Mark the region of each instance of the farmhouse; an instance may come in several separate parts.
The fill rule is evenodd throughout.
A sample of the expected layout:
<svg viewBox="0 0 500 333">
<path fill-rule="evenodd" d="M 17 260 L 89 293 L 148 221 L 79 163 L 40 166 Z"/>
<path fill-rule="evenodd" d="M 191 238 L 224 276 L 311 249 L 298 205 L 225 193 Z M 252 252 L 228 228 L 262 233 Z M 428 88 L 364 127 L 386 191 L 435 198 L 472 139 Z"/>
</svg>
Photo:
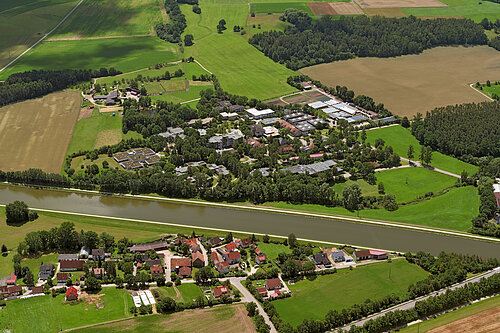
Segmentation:
<svg viewBox="0 0 500 333">
<path fill-rule="evenodd" d="M 268 289 L 266 290 L 271 290 L 280 289 L 282 286 L 281 280 L 278 278 L 272 278 L 274 279 L 270 279 L 266 280 L 265 285 L 265 287 Z"/>
<path fill-rule="evenodd" d="M 35 286 L 31 288 L 31 294 L 43 294 L 43 286 Z"/>
<path fill-rule="evenodd" d="M 66 260 L 60 262 L 60 270 L 61 272 L 74 271 L 79 271 L 83 270 L 84 260 Z"/>
<path fill-rule="evenodd" d="M 252 109 L 247 109 L 246 112 L 248 116 L 254 119 L 261 119 L 265 118 L 270 117 L 275 113 L 274 111 L 270 109 L 258 110 L 254 108 L 250 108 Z"/>
<path fill-rule="evenodd" d="M 65 296 L 66 301 L 71 301 L 78 300 L 78 292 L 76 288 L 72 286 L 70 286 L 67 290 Z"/>
<path fill-rule="evenodd" d="M 9 286 L 7 289 L 7 294 L 10 296 L 17 296 L 22 295 L 23 292 L 22 287 L 21 285 L 12 285 L 14 286 Z"/>
<path fill-rule="evenodd" d="M 104 101 L 106 106 L 111 105 L 115 105 L 119 98 L 118 93 L 118 91 L 114 90 L 115 91 L 111 91 L 108 95 L 95 95 L 93 96 L 94 100 L 99 101 Z"/>
<path fill-rule="evenodd" d="M 171 261 L 171 270 L 176 272 L 177 275 L 181 277 L 187 277 L 191 275 L 191 265 L 192 263 L 190 258 L 172 258 Z"/>
<path fill-rule="evenodd" d="M 354 256 L 357 261 L 362 260 L 370 259 L 381 260 L 386 259 L 388 258 L 387 253 L 387 251 L 379 250 L 368 250 L 354 251 Z"/>
</svg>

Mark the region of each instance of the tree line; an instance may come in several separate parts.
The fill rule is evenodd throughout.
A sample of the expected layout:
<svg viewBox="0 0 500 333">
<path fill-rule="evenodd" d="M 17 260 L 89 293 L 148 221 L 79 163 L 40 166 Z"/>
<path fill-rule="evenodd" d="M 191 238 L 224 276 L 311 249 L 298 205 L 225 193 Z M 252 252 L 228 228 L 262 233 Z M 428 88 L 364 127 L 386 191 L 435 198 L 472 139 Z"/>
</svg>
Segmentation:
<svg viewBox="0 0 500 333">
<path fill-rule="evenodd" d="M 155 26 L 156 33 L 159 38 L 172 43 L 181 43 L 181 36 L 187 26 L 186 20 L 185 16 L 180 9 L 178 1 L 174 0 L 165 0 L 165 9 L 169 17 L 169 23 L 160 23 Z"/>
<path fill-rule="evenodd" d="M 102 68 L 99 70 L 75 70 L 71 69 L 61 70 L 34 70 L 10 75 L 4 83 L 0 83 L 0 106 L 20 101 L 34 98 L 42 96 L 52 92 L 64 89 L 79 82 L 88 81 L 92 78 L 116 75 L 122 73 L 113 68 L 108 69 Z"/>
<path fill-rule="evenodd" d="M 324 16 L 317 20 L 311 20 L 305 13 L 295 9 L 287 9 L 283 19 L 293 25 L 283 31 L 267 31 L 252 36 L 248 41 L 254 46 L 276 62 L 282 63 L 293 70 L 317 64 L 358 57 L 390 57 L 408 54 L 417 54 L 426 49 L 438 46 L 457 45 L 488 45 L 488 39 L 484 33 L 482 26 L 468 19 L 448 19 L 422 20 L 412 16 L 403 18 L 371 17 L 363 16 L 349 17 L 341 16 L 339 20 L 328 16 Z"/>
</svg>

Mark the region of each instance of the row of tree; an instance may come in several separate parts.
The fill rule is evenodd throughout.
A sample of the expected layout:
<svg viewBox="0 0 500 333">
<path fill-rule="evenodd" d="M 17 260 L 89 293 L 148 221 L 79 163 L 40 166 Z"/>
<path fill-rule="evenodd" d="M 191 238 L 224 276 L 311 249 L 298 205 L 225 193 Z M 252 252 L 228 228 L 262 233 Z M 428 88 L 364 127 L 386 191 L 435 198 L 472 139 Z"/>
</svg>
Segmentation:
<svg viewBox="0 0 500 333">
<path fill-rule="evenodd" d="M 98 70 L 36 70 L 13 74 L 8 77 L 6 81 L 0 84 L 0 106 L 28 99 L 39 97 L 55 91 L 61 90 L 80 82 L 88 81 L 92 78 L 116 75 L 122 73 L 112 68 L 108 69 L 102 68 Z"/>
<path fill-rule="evenodd" d="M 289 8 L 282 19 L 294 25 L 287 28 L 283 31 L 268 31 L 257 34 L 250 38 L 249 42 L 273 60 L 284 64 L 294 70 L 304 67 L 322 63 L 348 59 L 356 56 L 363 57 L 389 57 L 407 54 L 417 54 L 426 49 L 438 46 L 455 45 L 486 45 L 488 41 L 482 26 L 468 19 L 448 19 L 422 20 L 412 16 L 403 18 L 371 17 L 364 16 L 348 17 L 342 16 L 338 19 L 328 16 L 324 16 L 317 20 L 311 20 L 307 14 L 299 10 Z"/>
<path fill-rule="evenodd" d="M 179 3 L 192 3 L 197 5 L 197 1 L 185 0 L 178 1 L 176 0 L 165 0 L 165 9 L 169 17 L 169 23 L 160 23 L 155 26 L 156 33 L 159 38 L 172 43 L 181 43 L 181 36 L 187 26 L 186 19 L 180 8 Z"/>
</svg>

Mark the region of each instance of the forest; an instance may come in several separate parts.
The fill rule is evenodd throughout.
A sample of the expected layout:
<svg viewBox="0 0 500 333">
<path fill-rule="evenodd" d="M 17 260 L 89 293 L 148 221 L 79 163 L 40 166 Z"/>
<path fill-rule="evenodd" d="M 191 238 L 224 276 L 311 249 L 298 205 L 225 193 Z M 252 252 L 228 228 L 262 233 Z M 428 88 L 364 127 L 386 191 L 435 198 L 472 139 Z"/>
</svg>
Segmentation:
<svg viewBox="0 0 500 333">
<path fill-rule="evenodd" d="M 486 102 L 477 104 L 473 104 L 452 105 L 435 109 L 427 113 L 424 119 L 418 114 L 412 122 L 412 134 L 419 140 L 422 145 L 429 146 L 436 150 L 446 154 L 458 157 L 464 157 L 471 156 L 476 157 L 489 156 L 500 157 L 500 102 Z"/>
<path fill-rule="evenodd" d="M 92 78 L 119 75 L 121 72 L 113 68 L 108 69 L 102 68 L 99 70 L 74 70 L 70 69 L 64 70 L 36 70 L 13 74 L 8 77 L 6 81 L 0 84 L 0 106 L 24 100 L 40 97 L 52 92 L 64 89 L 79 82 L 88 81 Z"/>
<path fill-rule="evenodd" d="M 178 2 L 175 0 L 165 0 L 165 8 L 167 13 L 169 17 L 169 23 L 160 23 L 155 26 L 156 33 L 159 38 L 172 43 L 181 43 L 181 35 L 184 31 L 187 26 L 186 20 L 185 16 L 180 9 Z"/>
<path fill-rule="evenodd" d="M 390 18 L 377 16 L 370 18 L 365 16 L 349 17 L 342 16 L 338 19 L 333 19 L 329 16 L 324 16 L 317 20 L 311 20 L 305 13 L 295 9 L 287 9 L 282 19 L 292 24 L 283 31 L 268 31 L 257 34 L 250 38 L 249 42 L 266 55 L 275 61 L 281 63 L 294 70 L 316 64 L 348 59 L 355 57 L 390 57 L 408 54 L 417 54 L 426 49 L 438 46 L 455 45 L 488 45 L 488 39 L 484 33 L 482 26 L 468 19 L 448 19 L 422 20 L 412 16 L 401 18 Z"/>
</svg>

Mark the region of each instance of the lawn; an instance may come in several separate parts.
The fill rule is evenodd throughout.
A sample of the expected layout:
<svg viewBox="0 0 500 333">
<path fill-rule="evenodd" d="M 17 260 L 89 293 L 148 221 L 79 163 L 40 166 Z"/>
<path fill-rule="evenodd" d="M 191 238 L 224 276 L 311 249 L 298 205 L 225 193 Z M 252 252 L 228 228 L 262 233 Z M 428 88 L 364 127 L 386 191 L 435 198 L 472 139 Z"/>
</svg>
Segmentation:
<svg viewBox="0 0 500 333">
<path fill-rule="evenodd" d="M 336 193 L 340 196 L 342 196 L 343 189 L 347 186 L 356 183 L 359 185 L 362 191 L 362 195 L 367 196 L 377 196 L 378 194 L 377 186 L 368 184 L 365 180 L 361 179 L 362 180 L 351 181 L 353 180 L 347 180 L 346 182 L 342 183 L 338 183 L 334 185 L 334 189 Z"/>
<path fill-rule="evenodd" d="M 29 267 L 35 278 L 35 282 L 37 282 L 39 269 L 41 264 L 51 264 L 55 266 L 56 268 L 58 261 L 58 253 L 54 253 L 52 254 L 43 255 L 37 258 L 27 258 L 22 260 L 21 264 L 24 268 L 24 266 Z M 12 265 L 11 269 L 13 269 L 13 262 Z"/>
<path fill-rule="evenodd" d="M 452 186 L 456 183 L 457 179 L 453 177 L 436 172 L 425 168 L 418 167 L 408 167 L 410 168 L 394 169 L 376 173 L 377 183 L 383 183 L 386 194 L 393 194 L 398 202 L 408 202 L 413 200 L 430 192 L 436 193 L 445 188 Z"/>
<path fill-rule="evenodd" d="M 147 1 L 139 0 L 87 0 L 72 14 L 51 37 L 56 39 L 60 38 L 75 37 L 80 38 L 102 36 L 121 36 L 148 35 L 152 35 L 152 27 L 164 20 L 162 16 L 161 5 L 162 0 L 151 0 Z"/>
<path fill-rule="evenodd" d="M 386 145 L 393 146 L 394 152 L 407 159 L 407 155 L 409 144 L 413 145 L 415 153 L 414 154 L 413 160 L 418 160 L 420 152 L 420 144 L 415 137 L 411 134 L 410 130 L 398 125 L 366 131 L 368 141 L 374 146 L 376 139 L 380 138 L 384 140 Z M 478 171 L 478 167 L 464 162 L 450 156 L 445 155 L 439 152 L 433 152 L 432 157 L 431 166 L 460 175 L 463 170 L 466 170 L 470 175 Z"/>
<path fill-rule="evenodd" d="M 292 251 L 289 247 L 282 244 L 264 243 L 262 242 L 258 244 L 258 248 L 263 252 L 264 252 L 269 259 L 273 260 L 277 258 L 279 254 L 284 252 L 287 253 L 291 253 Z"/>
<path fill-rule="evenodd" d="M 440 16 L 444 17 L 448 16 L 463 17 L 469 18 L 479 23 L 482 19 L 487 18 L 491 21 L 495 21 L 496 19 L 500 19 L 500 4 L 495 3 L 488 1 L 453 0 L 439 0 L 449 6 L 447 7 L 411 8 L 404 8 L 403 11 L 409 15 L 429 17 L 430 16 Z"/>
<path fill-rule="evenodd" d="M 399 332 L 404 333 L 420 333 L 427 332 L 436 328 L 464 318 L 468 317 L 493 308 L 500 306 L 500 296 L 497 296 L 478 302 L 448 313 L 439 316 L 425 321 L 399 330 Z"/>
<path fill-rule="evenodd" d="M 329 310 L 341 310 L 355 304 L 363 303 L 367 299 L 376 300 L 393 293 L 399 296 L 404 296 L 409 285 L 425 278 L 429 274 L 417 266 L 409 263 L 402 258 L 389 263 L 385 262 L 359 266 L 353 270 L 343 269 L 332 275 L 318 276 L 314 281 L 304 280 L 289 286 L 292 293 L 292 297 L 272 302 L 280 315 L 286 321 L 295 327 L 305 319 L 322 319 Z"/>
<path fill-rule="evenodd" d="M 70 154 L 81 151 L 91 150 L 99 146 L 117 144 L 123 139 L 134 138 L 139 138 L 143 136 L 135 132 L 122 133 L 122 117 L 114 116 L 110 113 L 99 113 L 96 109 L 91 117 L 79 120 L 76 124 L 72 138 L 66 154 Z"/>
<path fill-rule="evenodd" d="M 129 307 L 133 305 L 131 297 L 126 290 L 113 288 L 104 288 L 98 294 L 102 294 L 101 299 L 104 303 L 104 307 L 99 309 L 94 305 L 89 304 L 85 301 L 81 301 L 75 304 L 67 304 L 64 299 L 64 295 L 59 295 L 55 298 L 48 296 L 37 297 L 28 299 L 19 299 L 8 302 L 6 307 L 0 311 L 0 329 L 18 332 L 54 332 L 81 326 L 116 319 L 130 317 Z M 29 314 L 29 320 L 27 320 L 26 314 Z"/>
<path fill-rule="evenodd" d="M 188 304 L 193 302 L 194 298 L 195 299 L 199 296 L 203 296 L 203 294 L 199 286 L 194 283 L 186 283 L 184 284 L 179 285 L 181 286 L 177 286 L 177 288 L 181 294 L 182 300 L 184 304 Z"/>
<path fill-rule="evenodd" d="M 313 14 L 306 2 L 272 2 L 270 3 L 252 3 L 250 11 L 253 13 L 283 13 L 285 10 L 290 8 L 304 11 L 313 17 Z"/>
<path fill-rule="evenodd" d="M 212 85 L 193 85 L 190 80 L 189 91 L 174 92 L 155 96 L 151 96 L 152 101 L 160 100 L 170 102 L 176 103 L 180 103 L 191 100 L 195 99 L 200 98 L 201 91 L 208 89 L 214 89 Z"/>
<path fill-rule="evenodd" d="M 11 74 L 36 69 L 98 69 L 102 67 L 114 67 L 118 70 L 125 72 L 178 60 L 176 47 L 157 38 L 147 37 L 114 38 L 79 40 L 67 40 L 43 42 L 20 59 L 0 75 L 0 79 L 4 79 Z"/>
<path fill-rule="evenodd" d="M 479 200 L 476 188 L 470 186 L 452 189 L 447 193 L 437 197 L 415 204 L 403 206 L 397 210 L 392 212 L 384 209 L 362 210 L 359 213 L 359 217 L 373 219 L 400 222 L 418 225 L 462 231 L 468 231 L 471 227 L 471 219 L 478 215 L 479 205 Z M 281 202 L 266 203 L 266 205 L 274 207 L 296 210 L 301 210 L 336 215 L 340 215 L 357 216 L 357 212 L 351 212 L 344 208 L 340 207 L 329 207 L 307 204 L 299 205 Z"/>
<path fill-rule="evenodd" d="M 188 333 L 195 332 L 216 332 L 221 333 L 244 332 L 256 332 L 252 320 L 247 314 L 244 303 L 234 305 L 226 305 L 214 308 L 187 310 L 181 312 L 165 315 L 154 315 L 134 318 L 130 320 L 101 325 L 90 328 L 77 330 L 77 332 L 100 332 L 104 333 L 115 332 L 162 332 L 166 330 L 169 332 L 184 332 Z"/>
<path fill-rule="evenodd" d="M 295 73 L 284 66 L 274 62 L 248 43 L 245 37 L 232 31 L 234 25 L 245 26 L 249 15 L 249 5 L 245 3 L 240 5 L 234 4 L 230 6 L 207 4 L 202 5 L 202 14 L 198 15 L 192 12 L 191 6 L 182 4 L 181 8 L 186 17 L 188 26 L 184 33 L 194 35 L 194 45 L 185 48 L 185 57 L 192 56 L 210 71 L 216 74 L 223 88 L 232 93 L 265 100 L 295 91 L 297 90 L 286 83 L 286 78 Z M 216 27 L 220 19 L 225 19 L 227 29 L 221 34 L 217 33 Z"/>
<path fill-rule="evenodd" d="M 493 94 L 495 94 L 498 96 L 500 96 L 500 84 L 498 85 L 494 85 L 493 83 L 490 87 L 486 86 L 486 85 L 481 88 L 483 88 L 481 91 L 491 97 L 492 97 Z"/>
</svg>

